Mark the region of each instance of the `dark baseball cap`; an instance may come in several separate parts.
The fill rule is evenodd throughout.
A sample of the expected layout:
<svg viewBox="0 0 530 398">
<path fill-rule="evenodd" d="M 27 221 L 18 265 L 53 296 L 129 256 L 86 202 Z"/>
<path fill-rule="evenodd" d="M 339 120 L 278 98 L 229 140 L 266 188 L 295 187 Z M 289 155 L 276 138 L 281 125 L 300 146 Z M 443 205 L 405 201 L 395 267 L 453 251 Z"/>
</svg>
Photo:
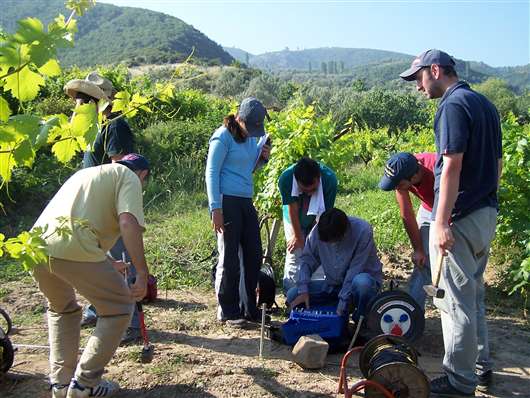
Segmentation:
<svg viewBox="0 0 530 398">
<path fill-rule="evenodd" d="M 135 153 L 131 153 L 126 155 L 118 161 L 116 162 L 126 166 L 130 169 L 134 171 L 139 170 L 150 170 L 149 162 L 146 158 L 139 154 Z"/>
<path fill-rule="evenodd" d="M 409 179 L 418 171 L 418 161 L 411 153 L 401 152 L 392 156 L 385 164 L 384 174 L 379 183 L 379 188 L 385 191 L 389 191 L 394 190 L 403 179 Z"/>
<path fill-rule="evenodd" d="M 244 121 L 248 132 L 250 136 L 255 137 L 260 137 L 265 135 L 264 122 L 265 116 L 270 121 L 270 118 L 266 109 L 260 101 L 253 97 L 248 97 L 243 100 L 240 105 L 238 110 L 238 114 L 240 118 Z"/>
<path fill-rule="evenodd" d="M 435 49 L 431 49 L 422 53 L 416 58 L 413 61 L 410 68 L 406 70 L 399 75 L 403 80 L 410 81 L 415 80 L 415 76 L 418 71 L 424 67 L 428 67 L 434 64 L 442 66 L 454 66 L 455 62 L 451 56 L 444 52 L 440 50 Z"/>
</svg>

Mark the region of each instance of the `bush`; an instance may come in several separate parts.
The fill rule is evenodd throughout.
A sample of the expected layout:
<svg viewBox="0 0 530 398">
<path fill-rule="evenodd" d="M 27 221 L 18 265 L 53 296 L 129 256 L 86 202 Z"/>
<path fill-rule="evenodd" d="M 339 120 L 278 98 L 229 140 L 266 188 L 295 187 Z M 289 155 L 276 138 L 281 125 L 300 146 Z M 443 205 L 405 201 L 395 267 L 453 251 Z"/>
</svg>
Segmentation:
<svg viewBox="0 0 530 398">
<path fill-rule="evenodd" d="M 530 289 L 530 219 L 529 215 L 530 203 L 530 124 L 519 125 L 514 115 L 510 114 L 503 124 L 503 170 L 499 193 L 499 204 L 500 210 L 498 218 L 497 239 L 500 245 L 506 247 L 511 247 L 511 272 L 512 280 L 510 284 L 512 294 L 519 291 L 527 300 Z"/>
</svg>

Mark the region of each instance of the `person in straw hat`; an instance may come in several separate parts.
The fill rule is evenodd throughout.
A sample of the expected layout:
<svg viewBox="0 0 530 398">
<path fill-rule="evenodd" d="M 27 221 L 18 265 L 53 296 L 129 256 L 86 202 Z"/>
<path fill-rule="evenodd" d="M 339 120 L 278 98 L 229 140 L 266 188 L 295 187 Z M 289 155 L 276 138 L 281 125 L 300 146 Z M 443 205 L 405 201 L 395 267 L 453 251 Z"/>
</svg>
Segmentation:
<svg viewBox="0 0 530 398">
<path fill-rule="evenodd" d="M 103 112 L 109 122 L 105 125 L 97 135 L 95 141 L 90 146 L 85 153 L 83 163 L 83 167 L 91 167 L 117 161 L 127 154 L 134 152 L 134 138 L 131 130 L 128 124 L 124 118 L 120 117 L 120 113 L 112 112 L 112 102 L 117 91 L 111 81 L 95 72 L 90 72 L 85 80 L 88 84 L 93 84 L 103 92 L 110 102 Z"/>
</svg>

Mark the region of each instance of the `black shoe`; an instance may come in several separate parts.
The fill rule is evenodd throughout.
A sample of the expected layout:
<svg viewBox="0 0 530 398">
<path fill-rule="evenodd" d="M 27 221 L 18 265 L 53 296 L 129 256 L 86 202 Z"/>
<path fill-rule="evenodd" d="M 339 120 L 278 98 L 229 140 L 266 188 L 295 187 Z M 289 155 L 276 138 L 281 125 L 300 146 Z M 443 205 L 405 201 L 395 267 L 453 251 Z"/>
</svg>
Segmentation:
<svg viewBox="0 0 530 398">
<path fill-rule="evenodd" d="M 430 388 L 432 396 L 437 397 L 446 397 L 444 398 L 460 397 L 475 396 L 475 393 L 466 393 L 459 390 L 454 387 L 450 384 L 447 376 L 444 376 L 431 380 L 430 384 Z"/>
<path fill-rule="evenodd" d="M 478 379 L 478 387 L 482 389 L 486 389 L 490 386 L 492 382 L 493 374 L 492 370 L 488 370 L 484 372 L 478 372 L 477 370 L 476 374 Z"/>
</svg>

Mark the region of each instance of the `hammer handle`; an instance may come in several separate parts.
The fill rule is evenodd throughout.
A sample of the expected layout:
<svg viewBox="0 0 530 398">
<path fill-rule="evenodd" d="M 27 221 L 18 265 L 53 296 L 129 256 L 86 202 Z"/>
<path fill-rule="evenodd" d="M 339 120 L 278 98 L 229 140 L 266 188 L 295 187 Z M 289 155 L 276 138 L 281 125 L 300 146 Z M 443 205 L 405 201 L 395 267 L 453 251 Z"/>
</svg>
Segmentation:
<svg viewBox="0 0 530 398">
<path fill-rule="evenodd" d="M 443 264 L 444 257 L 445 257 L 443 254 L 439 253 L 437 257 L 436 270 L 435 277 L 433 281 L 433 285 L 436 289 L 438 287 L 441 275 L 442 268 Z"/>
</svg>

